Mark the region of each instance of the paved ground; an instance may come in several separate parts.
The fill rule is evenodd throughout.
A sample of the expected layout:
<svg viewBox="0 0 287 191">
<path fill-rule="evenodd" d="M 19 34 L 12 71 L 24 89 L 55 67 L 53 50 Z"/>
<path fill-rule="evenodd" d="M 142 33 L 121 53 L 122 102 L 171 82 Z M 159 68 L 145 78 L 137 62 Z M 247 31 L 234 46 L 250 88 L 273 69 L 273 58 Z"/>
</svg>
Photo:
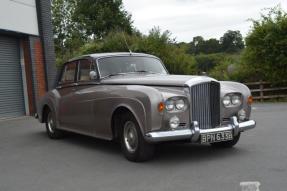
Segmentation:
<svg viewBox="0 0 287 191">
<path fill-rule="evenodd" d="M 59 141 L 50 140 L 46 136 L 44 127 L 32 118 L 26 118 L 0 122 L 0 191 L 84 191 L 88 190 L 99 191 L 103 190 L 112 191 L 116 190 L 129 191 L 143 190 L 168 191 L 182 190 L 207 191 L 240 191 L 240 181 L 261 181 L 261 191 L 287 191 L 287 128 L 286 124 L 287 114 L 287 103 L 284 104 L 261 104 L 255 105 L 253 117 L 258 123 L 257 128 L 243 135 L 236 148 L 224 150 L 217 150 L 208 146 L 185 144 L 161 145 L 154 160 L 144 163 L 132 163 L 125 160 L 122 156 L 119 148 L 116 144 L 82 136 L 74 135 Z"/>
</svg>

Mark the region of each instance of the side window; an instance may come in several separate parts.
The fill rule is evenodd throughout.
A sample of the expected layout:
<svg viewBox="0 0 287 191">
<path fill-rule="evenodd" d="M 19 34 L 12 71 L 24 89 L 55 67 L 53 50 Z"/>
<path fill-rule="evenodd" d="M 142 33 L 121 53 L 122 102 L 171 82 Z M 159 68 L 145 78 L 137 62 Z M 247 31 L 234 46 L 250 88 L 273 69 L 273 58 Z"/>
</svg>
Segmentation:
<svg viewBox="0 0 287 191">
<path fill-rule="evenodd" d="M 93 69 L 94 70 L 92 62 L 88 60 L 80 60 L 79 71 L 79 81 L 90 81 L 90 73 Z"/>
<path fill-rule="evenodd" d="M 75 79 L 76 65 L 77 67 L 76 62 L 72 62 L 67 64 L 66 63 L 64 70 L 62 74 L 62 77 L 60 83 L 65 84 L 69 83 L 73 83 Z"/>
</svg>

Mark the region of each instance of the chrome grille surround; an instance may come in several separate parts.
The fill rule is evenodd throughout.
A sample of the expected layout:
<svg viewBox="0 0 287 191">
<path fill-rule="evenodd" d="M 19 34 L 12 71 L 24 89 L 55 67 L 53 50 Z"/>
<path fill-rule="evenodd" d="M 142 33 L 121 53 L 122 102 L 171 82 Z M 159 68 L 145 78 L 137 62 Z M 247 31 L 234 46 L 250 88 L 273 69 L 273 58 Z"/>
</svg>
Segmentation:
<svg viewBox="0 0 287 191">
<path fill-rule="evenodd" d="M 192 121 L 197 121 L 200 129 L 209 129 L 214 128 L 220 125 L 220 83 L 215 81 L 208 81 L 210 82 L 205 82 L 197 84 L 194 85 L 190 87 L 191 103 L 191 117 Z"/>
</svg>

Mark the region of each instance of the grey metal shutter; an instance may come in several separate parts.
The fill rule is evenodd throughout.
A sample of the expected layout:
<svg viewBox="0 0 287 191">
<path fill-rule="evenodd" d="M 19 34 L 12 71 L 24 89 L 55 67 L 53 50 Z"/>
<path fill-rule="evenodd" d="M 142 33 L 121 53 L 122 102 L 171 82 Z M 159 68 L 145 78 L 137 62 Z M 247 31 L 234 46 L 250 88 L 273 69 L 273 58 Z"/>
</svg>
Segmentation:
<svg viewBox="0 0 287 191">
<path fill-rule="evenodd" d="M 0 36 L 0 118 L 7 118 L 21 116 L 25 114 L 25 108 L 23 91 L 22 76 L 20 61 L 19 40 L 11 37 Z"/>
</svg>

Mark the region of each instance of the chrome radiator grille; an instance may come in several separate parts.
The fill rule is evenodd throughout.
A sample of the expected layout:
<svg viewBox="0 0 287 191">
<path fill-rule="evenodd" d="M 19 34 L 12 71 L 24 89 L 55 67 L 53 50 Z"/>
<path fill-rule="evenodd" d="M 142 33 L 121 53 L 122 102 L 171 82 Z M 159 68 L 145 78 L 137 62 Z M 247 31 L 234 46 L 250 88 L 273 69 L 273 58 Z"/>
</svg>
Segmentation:
<svg viewBox="0 0 287 191">
<path fill-rule="evenodd" d="M 201 129 L 207 129 L 214 128 L 219 125 L 220 125 L 220 84 L 217 82 L 212 81 L 206 83 L 198 84 L 196 85 L 191 87 L 191 105 L 192 121 L 198 121 L 200 130 Z"/>
</svg>

